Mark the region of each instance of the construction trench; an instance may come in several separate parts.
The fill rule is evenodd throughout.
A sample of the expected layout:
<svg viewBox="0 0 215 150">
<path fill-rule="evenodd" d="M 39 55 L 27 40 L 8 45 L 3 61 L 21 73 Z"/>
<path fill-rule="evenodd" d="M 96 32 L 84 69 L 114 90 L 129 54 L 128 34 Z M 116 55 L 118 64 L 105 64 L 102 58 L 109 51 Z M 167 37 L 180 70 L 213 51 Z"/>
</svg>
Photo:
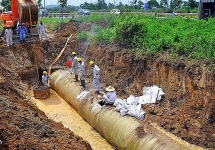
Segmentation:
<svg viewBox="0 0 215 150">
<path fill-rule="evenodd" d="M 29 104 L 28 108 L 24 103 L 29 103 L 29 99 L 40 109 L 45 112 L 46 116 L 54 121 L 59 122 L 82 138 L 76 138 L 75 142 L 71 141 L 67 143 L 68 139 L 64 136 L 68 131 L 59 125 L 55 125 L 54 133 L 42 137 L 39 130 L 33 131 L 35 136 L 32 140 L 42 139 L 49 142 L 41 143 L 40 147 L 46 149 L 47 144 L 50 149 L 58 146 L 56 143 L 52 144 L 54 140 L 52 134 L 63 132 L 58 138 L 58 143 L 65 144 L 65 148 L 74 144 L 83 143 L 75 146 L 78 149 L 133 149 L 137 150 L 154 149 L 215 149 L 215 131 L 214 127 L 215 113 L 214 74 L 212 62 L 204 61 L 193 61 L 181 59 L 171 59 L 165 54 L 158 56 L 152 55 L 139 58 L 133 53 L 116 45 L 89 44 L 89 41 L 77 41 L 75 36 L 78 32 L 85 31 L 90 31 L 92 24 L 88 23 L 84 24 L 80 24 L 74 21 L 71 21 L 56 32 L 55 37 L 49 41 L 42 43 L 28 43 L 24 46 L 18 45 L 12 48 L 7 48 L 1 43 L 1 49 L 6 49 L 1 54 L 1 72 L 5 72 L 1 76 L 1 96 L 5 95 L 7 99 L 17 96 L 21 97 L 24 101 L 23 106 L 27 107 L 27 112 L 23 107 L 24 116 L 31 118 L 30 121 L 38 118 L 36 114 L 39 114 L 39 118 L 43 118 L 43 121 L 35 121 L 42 124 L 49 122 L 52 124 L 57 124 L 46 120 L 40 111 Z M 91 111 L 96 102 L 100 100 L 97 95 L 94 94 L 92 84 L 92 71 L 88 64 L 92 58 L 101 69 L 101 81 L 100 85 L 103 93 L 106 86 L 110 85 L 114 86 L 117 92 L 117 96 L 124 99 L 131 95 L 138 96 L 142 95 L 143 87 L 156 85 L 162 88 L 165 94 L 161 101 L 156 102 L 155 105 L 147 104 L 141 106 L 145 113 L 144 120 L 139 120 L 130 116 L 125 116 L 121 117 L 119 112 L 115 111 L 115 106 L 106 106 L 103 108 Z M 84 90 L 79 85 L 80 83 L 74 82 L 74 75 L 69 73 L 66 65 L 66 61 L 71 55 L 71 51 L 76 51 L 77 55 L 82 57 L 86 66 L 86 94 L 82 93 Z M 49 98 L 45 99 L 34 99 L 32 92 L 39 85 L 37 73 L 35 68 L 50 70 L 51 78 L 51 94 Z M 3 143 L 16 146 L 18 142 L 14 143 L 14 139 L 22 143 L 24 139 L 15 137 L 8 130 L 23 129 L 15 124 L 17 117 L 15 117 L 9 122 L 13 122 L 17 127 L 5 128 L 7 121 L 3 119 L 11 115 L 5 111 L 1 111 L 0 119 L 5 121 L 0 126 L 0 139 Z M 19 108 L 20 110 L 17 115 L 21 115 L 21 105 L 16 106 L 16 101 L 12 100 L 10 104 L 6 101 L 1 100 L 1 106 L 5 109 L 9 109 L 8 112 L 15 111 Z M 57 56 L 61 53 L 63 48 L 71 34 L 72 35 L 60 57 L 56 60 Z M 99 25 L 103 26 L 108 23 L 100 22 Z M 23 94 L 23 91 L 30 91 L 29 94 Z M 80 92 L 84 95 L 80 98 Z M 28 135 L 27 137 L 31 137 L 30 131 Z M 19 147 L 25 147 L 19 143 Z M 80 121 L 81 125 L 75 124 Z M 38 67 L 34 66 L 36 61 Z M 39 131 L 39 137 L 36 136 Z"/>
</svg>

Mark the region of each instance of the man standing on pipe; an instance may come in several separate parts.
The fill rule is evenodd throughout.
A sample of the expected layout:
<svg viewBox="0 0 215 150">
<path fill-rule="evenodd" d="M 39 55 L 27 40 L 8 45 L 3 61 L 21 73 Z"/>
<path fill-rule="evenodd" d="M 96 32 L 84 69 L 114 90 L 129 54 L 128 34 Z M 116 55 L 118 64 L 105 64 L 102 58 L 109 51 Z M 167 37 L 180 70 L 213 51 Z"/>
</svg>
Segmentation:
<svg viewBox="0 0 215 150">
<path fill-rule="evenodd" d="M 73 51 L 72 54 L 72 68 L 74 72 L 75 76 L 75 78 L 74 78 L 77 83 L 78 79 L 78 64 L 77 59 L 76 52 Z"/>
<path fill-rule="evenodd" d="M 94 63 L 95 62 L 91 60 L 89 63 L 89 65 L 93 67 L 93 88 L 94 86 L 95 92 L 96 94 L 100 94 L 99 91 L 100 87 L 99 86 L 100 71 L 99 67 Z"/>
<path fill-rule="evenodd" d="M 85 87 L 85 65 L 83 61 L 82 62 L 82 58 L 78 57 L 77 60 L 78 61 L 80 66 L 78 67 L 80 68 L 79 71 L 80 81 L 81 79 L 81 85 L 79 86 L 83 86 L 84 89 Z"/>
</svg>

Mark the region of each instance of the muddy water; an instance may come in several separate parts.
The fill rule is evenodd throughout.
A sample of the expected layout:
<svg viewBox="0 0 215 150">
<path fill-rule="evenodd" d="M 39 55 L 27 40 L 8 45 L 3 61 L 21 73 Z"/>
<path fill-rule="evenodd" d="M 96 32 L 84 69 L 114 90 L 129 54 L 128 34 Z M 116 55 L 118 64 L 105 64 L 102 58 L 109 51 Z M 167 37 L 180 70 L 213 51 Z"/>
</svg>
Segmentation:
<svg viewBox="0 0 215 150">
<path fill-rule="evenodd" d="M 114 148 L 98 133 L 73 109 L 72 108 L 69 104 L 60 97 L 55 92 L 51 90 L 51 96 L 47 99 L 44 100 L 36 99 L 32 96 L 32 100 L 40 110 L 41 110 L 45 113 L 47 117 L 57 122 L 62 122 L 63 126 L 67 128 L 68 128 L 75 133 L 74 134 L 81 136 L 84 140 L 88 141 L 91 146 L 93 150 L 113 150 Z"/>
</svg>

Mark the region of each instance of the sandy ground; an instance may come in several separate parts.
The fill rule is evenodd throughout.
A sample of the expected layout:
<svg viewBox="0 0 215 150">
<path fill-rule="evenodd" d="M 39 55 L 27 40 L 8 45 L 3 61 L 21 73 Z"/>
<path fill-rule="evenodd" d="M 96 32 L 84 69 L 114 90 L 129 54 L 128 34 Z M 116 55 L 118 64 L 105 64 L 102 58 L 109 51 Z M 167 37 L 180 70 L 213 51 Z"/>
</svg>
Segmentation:
<svg viewBox="0 0 215 150">
<path fill-rule="evenodd" d="M 67 128 L 74 132 L 75 135 L 81 136 L 84 140 L 88 141 L 91 146 L 93 150 L 102 150 L 100 149 L 107 150 L 113 150 L 114 148 L 99 134 L 72 108 L 69 104 L 60 97 L 52 90 L 51 91 L 51 96 L 47 99 L 42 100 L 40 99 L 34 99 L 33 94 L 32 96 L 32 100 L 40 110 L 41 110 L 45 113 L 47 117 L 57 122 L 61 123 Z"/>
</svg>

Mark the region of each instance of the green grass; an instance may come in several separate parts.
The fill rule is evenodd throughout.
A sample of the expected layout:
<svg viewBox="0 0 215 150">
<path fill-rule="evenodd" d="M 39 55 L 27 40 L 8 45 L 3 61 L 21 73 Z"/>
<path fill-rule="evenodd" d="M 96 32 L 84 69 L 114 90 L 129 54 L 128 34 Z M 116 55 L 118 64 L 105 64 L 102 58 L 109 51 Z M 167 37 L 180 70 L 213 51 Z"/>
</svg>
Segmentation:
<svg viewBox="0 0 215 150">
<path fill-rule="evenodd" d="M 105 20 L 109 21 L 116 15 L 110 14 L 91 14 L 93 15 L 83 16 L 82 16 L 75 18 L 76 21 L 81 23 L 84 22 L 91 22 L 100 21 L 104 21 Z"/>
<path fill-rule="evenodd" d="M 43 22 L 46 26 L 47 30 L 52 31 L 57 29 L 61 26 L 62 22 L 62 18 L 39 18 L 38 23 L 39 25 L 40 21 L 44 21 Z M 66 18 L 64 18 L 63 21 L 63 23 L 68 23 L 70 19 Z"/>
<path fill-rule="evenodd" d="M 99 31 L 94 34 L 94 42 L 103 43 L 118 43 L 136 52 L 140 55 L 143 55 L 151 53 L 162 53 L 166 51 L 173 56 L 180 56 L 197 59 L 196 58 L 202 59 L 207 58 L 215 58 L 215 19 L 211 18 L 207 20 L 195 20 L 191 18 L 183 18 L 175 17 L 171 19 L 167 17 L 168 18 L 156 18 L 153 16 L 149 16 L 134 14 L 128 14 L 124 15 L 120 15 L 118 18 L 110 17 L 105 18 L 105 16 L 101 14 L 103 20 L 108 19 L 109 26 L 104 28 L 100 28 Z M 91 16 L 85 20 L 87 22 L 91 21 L 93 22 L 100 17 L 97 16 Z M 142 21 L 144 26 L 142 27 L 138 26 Z M 82 20 L 84 23 L 84 17 Z"/>
</svg>

